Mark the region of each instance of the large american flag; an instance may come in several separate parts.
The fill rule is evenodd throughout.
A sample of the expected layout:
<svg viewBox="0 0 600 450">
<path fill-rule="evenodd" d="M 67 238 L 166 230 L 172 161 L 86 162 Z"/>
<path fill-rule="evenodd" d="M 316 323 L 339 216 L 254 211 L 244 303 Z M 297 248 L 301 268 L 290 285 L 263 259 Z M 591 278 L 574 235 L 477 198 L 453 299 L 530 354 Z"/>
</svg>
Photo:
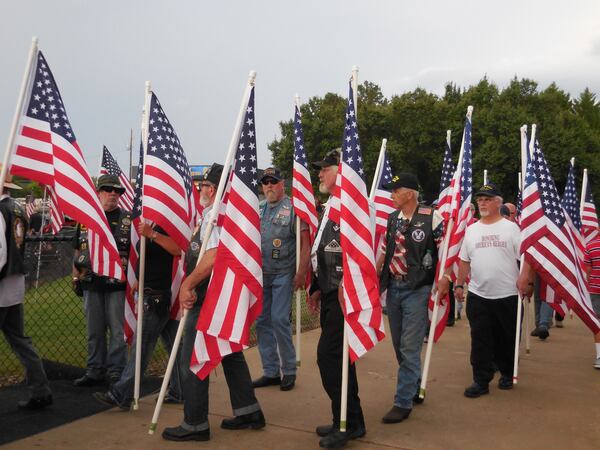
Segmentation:
<svg viewBox="0 0 600 450">
<path fill-rule="evenodd" d="M 37 50 L 36 61 L 28 82 L 28 96 L 18 127 L 11 169 L 13 174 L 32 179 L 53 189 L 53 202 L 59 214 L 65 214 L 88 228 L 89 249 L 93 272 L 99 275 L 119 279 L 124 279 L 124 272 L 114 238 L 98 197 L 82 154 L 69 121 L 58 87 L 42 52 Z"/>
<path fill-rule="evenodd" d="M 176 133 L 164 112 L 156 95 L 151 92 L 150 106 L 148 114 L 148 136 L 146 158 L 144 162 L 142 215 L 144 219 L 153 222 L 159 226 L 178 244 L 181 249 L 187 249 L 195 223 L 197 210 L 193 191 L 194 187 L 186 157 Z"/>
<path fill-rule="evenodd" d="M 138 281 L 136 272 L 139 262 L 139 256 L 138 247 L 139 237 L 138 228 L 141 219 L 142 205 L 143 164 L 143 158 L 144 154 L 142 141 L 140 142 L 139 159 L 138 168 L 136 176 L 131 219 L 132 220 L 131 229 L 130 247 L 127 270 L 126 298 L 125 309 L 124 331 L 125 341 L 131 344 L 136 327 L 137 319 L 137 314 L 133 286 Z"/>
<path fill-rule="evenodd" d="M 543 281 L 551 287 L 559 298 L 565 299 L 569 307 L 573 309 L 594 334 L 600 332 L 600 321 L 594 312 L 586 285 L 584 272 L 578 256 L 579 251 L 578 232 L 569 216 L 561 204 L 555 184 L 539 145 L 535 141 L 530 165 L 528 163 L 523 194 L 523 210 L 521 224 L 521 252 Z"/>
<path fill-rule="evenodd" d="M 292 176 L 292 203 L 297 216 L 304 222 L 308 224 L 312 243 L 316 234 L 318 223 L 315 201 L 306 154 L 304 147 L 304 139 L 300 111 L 296 105 L 294 120 L 294 158 Z"/>
<path fill-rule="evenodd" d="M 195 344 L 190 365 L 191 370 L 201 379 L 205 379 L 214 367 L 218 365 L 224 356 L 242 350 L 248 346 L 250 326 L 262 311 L 262 265 L 257 170 L 257 156 L 254 115 L 254 86 L 250 92 L 238 145 L 224 218 L 220 233 L 219 244 L 216 251 L 216 262 L 198 322 Z"/>
<path fill-rule="evenodd" d="M 598 230 L 599 224 L 588 175 L 586 168 L 584 171 L 584 181 L 582 186 L 584 191 L 582 194 L 582 200 L 583 206 L 581 212 L 581 219 L 582 225 L 581 229 L 586 245 L 594 239 L 595 239 L 599 232 Z"/>
<path fill-rule="evenodd" d="M 374 250 L 373 246 L 374 238 L 371 226 L 370 208 L 364 175 L 362 155 L 359 139 L 352 84 L 350 83 L 340 167 L 338 174 L 340 201 L 340 241 L 343 259 L 343 281 L 344 311 L 348 332 L 349 353 L 351 361 L 355 361 L 372 348 L 385 336 L 379 292 L 378 279 L 375 267 Z"/>
<path fill-rule="evenodd" d="M 454 187 L 452 195 L 450 218 L 454 219 L 454 224 L 452 228 L 447 230 L 446 233 L 451 233 L 445 267 L 453 267 L 452 272 L 455 280 L 458 270 L 458 266 L 459 254 L 466 229 L 472 218 L 471 206 L 472 196 L 472 125 L 471 121 L 472 111 L 472 107 L 469 107 L 466 117 L 460 156 L 458 164 L 452 180 Z"/>
<path fill-rule="evenodd" d="M 125 191 L 120 197 L 117 205 L 124 210 L 131 211 L 133 207 L 134 190 L 127 175 L 121 170 L 118 164 L 109 151 L 104 145 L 100 170 L 100 174 L 107 174 L 118 177 L 121 185 L 124 187 Z"/>
<path fill-rule="evenodd" d="M 448 131 L 445 146 L 443 162 L 440 183 L 439 193 L 437 207 L 445 222 L 449 221 L 451 210 L 452 194 L 453 184 L 452 186 L 453 175 L 455 171 L 455 167 L 452 161 L 452 155 L 450 137 L 450 131 Z"/>
</svg>

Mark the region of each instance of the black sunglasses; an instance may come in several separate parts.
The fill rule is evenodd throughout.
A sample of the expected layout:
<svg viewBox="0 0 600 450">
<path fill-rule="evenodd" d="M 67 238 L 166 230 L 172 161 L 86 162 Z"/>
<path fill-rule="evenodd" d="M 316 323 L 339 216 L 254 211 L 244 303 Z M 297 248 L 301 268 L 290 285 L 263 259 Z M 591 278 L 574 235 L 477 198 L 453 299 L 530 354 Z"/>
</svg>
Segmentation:
<svg viewBox="0 0 600 450">
<path fill-rule="evenodd" d="M 119 194 L 120 194 L 124 192 L 121 188 L 118 188 L 110 186 L 103 186 L 99 188 L 101 189 L 99 190 L 109 193 L 115 192 Z"/>
<path fill-rule="evenodd" d="M 279 181 L 274 179 L 264 179 L 266 180 L 262 180 L 261 183 L 263 185 L 274 185 L 279 183 Z"/>
</svg>

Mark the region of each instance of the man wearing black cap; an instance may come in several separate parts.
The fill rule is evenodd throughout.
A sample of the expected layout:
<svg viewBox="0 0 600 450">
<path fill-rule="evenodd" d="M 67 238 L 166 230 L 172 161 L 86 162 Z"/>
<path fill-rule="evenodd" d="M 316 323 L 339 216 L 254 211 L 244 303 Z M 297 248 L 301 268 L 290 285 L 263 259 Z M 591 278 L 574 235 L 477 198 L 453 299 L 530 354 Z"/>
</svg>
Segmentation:
<svg viewBox="0 0 600 450">
<path fill-rule="evenodd" d="M 125 282 L 94 274 L 90 258 L 87 229 L 82 224 L 78 224 L 74 241 L 75 249 L 73 268 L 73 287 L 83 295 L 83 304 L 87 327 L 87 346 L 88 354 L 86 371 L 84 375 L 73 382 L 75 386 L 82 387 L 95 385 L 103 382 L 105 376 L 112 382 L 118 380 L 125 366 L 127 358 L 127 350 L 124 338 L 124 318 Z M 97 183 L 97 193 L 116 242 L 124 271 L 126 270 L 130 246 L 131 213 L 118 207 L 119 198 L 125 191 L 117 176 L 105 174 L 99 177 Z M 111 332 L 107 347 L 106 330 Z"/>
<path fill-rule="evenodd" d="M 321 438 L 319 445 L 326 448 L 338 448 L 344 446 L 349 439 L 354 439 L 364 436 L 366 432 L 363 414 L 358 393 L 358 385 L 355 364 L 350 364 L 348 374 L 347 431 L 343 433 L 339 431 L 340 423 L 344 316 L 340 305 L 340 301 L 343 264 L 340 243 L 340 227 L 329 218 L 334 197 L 332 195 L 326 205 L 311 253 L 314 276 L 307 305 L 312 312 L 320 311 L 321 334 L 317 349 L 317 361 L 323 386 L 331 401 L 332 417 L 332 424 L 318 426 L 316 432 Z M 324 159 L 312 165 L 319 170 L 319 191 L 323 194 L 333 194 L 340 160 L 340 148 L 327 153 Z"/>
<path fill-rule="evenodd" d="M 25 291 L 25 272 L 24 263 L 26 220 L 25 212 L 10 196 L 9 189 L 22 189 L 17 185 L 12 183 L 12 179 L 9 174 L 5 181 L 0 197 L 0 327 L 9 345 L 25 368 L 27 388 L 30 392 L 29 398 L 18 402 L 18 408 L 31 410 L 42 409 L 53 403 L 53 398 L 43 366 L 42 361 L 33 346 L 30 337 L 26 336 L 24 330 L 24 309 L 23 302 Z"/>
<path fill-rule="evenodd" d="M 489 392 L 489 384 L 493 378 L 497 367 L 501 374 L 498 384 L 499 389 L 511 389 L 513 385 L 514 346 L 516 329 L 517 305 L 517 280 L 519 276 L 518 262 L 519 258 L 520 234 L 518 225 L 501 216 L 502 196 L 494 184 L 483 185 L 475 195 L 481 219 L 467 228 L 459 255 L 459 271 L 454 288 L 455 297 L 460 302 L 464 301 L 464 283 L 470 275 L 467 309 L 471 332 L 471 361 L 474 383 L 464 390 L 465 397 L 476 398 Z M 445 278 L 440 283 L 440 288 L 448 283 Z"/>
<path fill-rule="evenodd" d="M 434 282 L 436 265 L 438 257 L 437 246 L 443 235 L 443 218 L 433 207 L 418 205 L 419 180 L 411 173 L 401 173 L 384 187 L 392 191 L 391 198 L 397 210 L 389 216 L 384 244 L 384 254 L 379 258 L 377 267 L 380 271 L 380 288 L 382 292 L 387 288 L 387 308 L 393 344 L 399 366 L 397 378 L 397 383 L 393 406 L 382 419 L 383 423 L 398 423 L 408 418 L 411 412 L 421 376 L 421 365 L 420 356 L 424 337 L 426 333 L 428 321 L 428 299 Z M 441 299 L 445 296 L 447 289 L 439 293 Z"/>
<path fill-rule="evenodd" d="M 308 226 L 302 222 L 300 226 L 301 251 L 299 268 L 296 273 L 296 215 L 289 197 L 285 194 L 283 178 L 278 168 L 270 167 L 264 170 L 260 179 L 265 199 L 260 205 L 262 265 L 263 271 L 263 310 L 256 322 L 256 331 L 264 375 L 252 382 L 255 388 L 279 384 L 282 391 L 288 391 L 294 387 L 296 378 L 296 355 L 292 340 L 291 315 L 292 292 L 305 287 L 309 258 L 309 239 Z"/>
<path fill-rule="evenodd" d="M 210 433 L 208 417 L 209 391 L 209 376 L 202 380 L 189 370 L 190 363 L 196 337 L 196 325 L 209 283 L 219 242 L 219 230 L 215 226 L 207 239 L 206 251 L 201 260 L 197 263 L 202 244 L 209 222 L 223 168 L 223 166 L 215 163 L 204 176 L 200 184 L 200 203 L 204 207 L 202 222 L 194 231 L 185 260 L 187 278 L 182 284 L 179 297 L 182 308 L 189 310 L 186 318 L 181 356 L 181 365 L 186 368 L 183 379 L 184 403 L 184 417 L 180 426 L 164 428 L 162 436 L 165 440 L 178 441 L 206 441 L 210 439 Z M 265 426 L 265 419 L 255 395 L 248 367 L 242 352 L 235 352 L 224 357 L 221 362 L 229 389 L 234 418 L 222 420 L 221 427 L 225 429 L 242 429 L 247 428 L 258 429 Z"/>
</svg>

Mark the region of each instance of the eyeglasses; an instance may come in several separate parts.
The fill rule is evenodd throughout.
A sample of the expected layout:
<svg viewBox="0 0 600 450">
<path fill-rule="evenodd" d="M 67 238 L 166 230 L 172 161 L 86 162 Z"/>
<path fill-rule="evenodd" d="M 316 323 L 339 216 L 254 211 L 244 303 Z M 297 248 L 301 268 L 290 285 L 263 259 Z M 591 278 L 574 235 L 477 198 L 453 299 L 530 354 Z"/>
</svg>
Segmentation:
<svg viewBox="0 0 600 450">
<path fill-rule="evenodd" d="M 264 185 L 275 185 L 279 183 L 280 181 L 273 179 L 268 179 L 261 181 L 261 184 Z"/>
<path fill-rule="evenodd" d="M 115 192 L 119 194 L 120 194 L 124 191 L 120 188 L 118 188 L 110 186 L 102 186 L 101 188 L 100 186 L 100 191 L 111 193 Z"/>
</svg>

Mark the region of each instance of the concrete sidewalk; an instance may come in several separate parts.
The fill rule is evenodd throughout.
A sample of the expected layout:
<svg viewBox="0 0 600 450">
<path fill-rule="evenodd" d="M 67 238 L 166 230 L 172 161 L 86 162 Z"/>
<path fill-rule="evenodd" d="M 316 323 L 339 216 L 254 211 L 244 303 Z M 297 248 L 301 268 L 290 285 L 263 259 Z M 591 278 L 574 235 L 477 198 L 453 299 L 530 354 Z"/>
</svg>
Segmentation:
<svg viewBox="0 0 600 450">
<path fill-rule="evenodd" d="M 372 351 L 358 362 L 358 377 L 367 430 L 366 437 L 349 443 L 348 448 L 365 449 L 522 449 L 600 449 L 600 371 L 593 369 L 593 346 L 591 332 L 577 319 L 567 320 L 563 329 L 552 328 L 550 338 L 544 342 L 532 337 L 532 352 L 526 355 L 523 346 L 518 385 L 511 391 L 499 391 L 494 382 L 490 387 L 491 394 L 478 399 L 466 399 L 462 392 L 471 381 L 469 358 L 470 343 L 468 321 L 460 320 L 455 327 L 447 329 L 434 349 L 426 402 L 422 405 L 416 405 L 410 418 L 401 424 L 383 425 L 380 419 L 392 405 L 397 367 L 389 336 Z M 314 432 L 315 426 L 331 421 L 330 407 L 320 382 L 315 353 L 320 329 L 302 335 L 302 362 L 295 390 L 282 393 L 276 386 L 256 390 L 267 420 L 267 427 L 262 430 L 226 431 L 219 428 L 221 419 L 231 414 L 228 392 L 221 369 L 211 376 L 210 422 L 212 435 L 209 442 L 175 443 L 164 441 L 160 436 L 163 427 L 180 424 L 183 407 L 166 405 L 161 415 L 157 435 L 146 434 L 153 412 L 155 396 L 144 398 L 138 412 L 124 412 L 114 409 L 7 445 L 6 449 L 55 448 L 92 448 L 96 450 L 119 448 L 151 450 L 160 448 L 185 449 L 318 449 L 318 438 Z M 261 375 L 259 352 L 254 347 L 245 353 L 254 377 Z"/>
</svg>

